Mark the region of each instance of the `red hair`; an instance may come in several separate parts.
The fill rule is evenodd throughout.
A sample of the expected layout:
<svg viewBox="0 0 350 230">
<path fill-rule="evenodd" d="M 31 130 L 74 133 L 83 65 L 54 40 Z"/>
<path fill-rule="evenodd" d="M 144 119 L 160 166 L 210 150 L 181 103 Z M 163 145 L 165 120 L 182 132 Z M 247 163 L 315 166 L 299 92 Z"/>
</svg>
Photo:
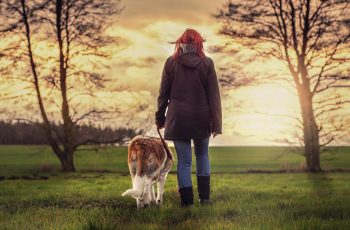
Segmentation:
<svg viewBox="0 0 350 230">
<path fill-rule="evenodd" d="M 175 51 L 173 55 L 174 60 L 181 52 L 181 44 L 186 43 L 184 44 L 188 43 L 195 44 L 197 49 L 197 53 L 201 58 L 205 57 L 203 46 L 203 42 L 205 42 L 205 38 L 204 40 L 200 33 L 193 29 L 186 29 L 184 33 L 174 42 L 173 42 L 175 45 Z"/>
</svg>

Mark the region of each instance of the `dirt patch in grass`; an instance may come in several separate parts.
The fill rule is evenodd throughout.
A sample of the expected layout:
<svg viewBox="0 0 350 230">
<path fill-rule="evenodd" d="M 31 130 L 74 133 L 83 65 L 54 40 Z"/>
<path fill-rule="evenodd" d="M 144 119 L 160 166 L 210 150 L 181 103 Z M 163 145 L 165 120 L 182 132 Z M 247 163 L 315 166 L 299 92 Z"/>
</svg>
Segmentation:
<svg viewBox="0 0 350 230">
<path fill-rule="evenodd" d="M 41 175 L 33 174 L 32 175 L 28 175 L 16 176 L 12 175 L 14 176 L 7 176 L 9 177 L 4 176 L 0 176 L 0 181 L 7 180 L 20 180 L 18 179 L 27 180 L 45 180 L 49 179 L 49 177 L 45 175 Z"/>
</svg>

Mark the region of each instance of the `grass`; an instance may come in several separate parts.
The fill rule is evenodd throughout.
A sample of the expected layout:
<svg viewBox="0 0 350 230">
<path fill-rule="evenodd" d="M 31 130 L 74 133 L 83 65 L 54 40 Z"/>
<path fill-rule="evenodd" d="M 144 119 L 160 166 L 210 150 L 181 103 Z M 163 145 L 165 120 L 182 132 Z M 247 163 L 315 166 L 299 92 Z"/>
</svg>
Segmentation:
<svg viewBox="0 0 350 230">
<path fill-rule="evenodd" d="M 0 229 L 168 229 L 336 229 L 350 229 L 350 173 L 342 172 L 323 173 L 237 174 L 232 172 L 263 169 L 275 170 L 284 167 L 298 167 L 303 159 L 297 155 L 288 153 L 288 149 L 277 147 L 231 147 L 224 148 L 216 147 L 211 149 L 212 177 L 212 198 L 214 202 L 213 206 L 199 207 L 196 194 L 194 207 L 184 209 L 180 207 L 175 174 L 169 174 L 165 189 L 164 205 L 160 208 L 154 206 L 137 212 L 135 199 L 127 197 L 121 197 L 120 194 L 131 186 L 131 181 L 125 166 L 126 148 L 109 148 L 98 153 L 82 151 L 76 155 L 77 173 L 60 173 L 56 171 L 58 163 L 48 150 L 37 152 L 43 146 L 0 146 L 0 174 L 8 177 L 12 175 L 47 175 L 48 179 L 36 179 L 32 180 L 18 179 L 0 180 Z M 334 153 L 323 155 L 322 166 L 328 168 L 350 168 L 349 148 L 336 148 Z M 108 174 L 96 171 L 105 169 L 109 170 Z M 193 180 L 196 191 L 196 180 L 193 174 Z M 95 172 L 88 172 L 89 168 Z"/>
<path fill-rule="evenodd" d="M 164 206 L 160 208 L 152 207 L 144 210 L 136 211 L 135 202 L 132 198 L 120 197 L 121 193 L 130 186 L 130 177 L 111 174 L 95 174 L 64 174 L 45 180 L 32 181 L 24 180 L 6 180 L 0 183 L 0 229 L 131 229 L 135 228 L 150 229 L 162 229 L 166 228 L 181 229 L 190 229 L 194 226 L 198 229 L 343 229 L 350 229 L 350 174 L 346 173 L 296 174 L 237 174 L 213 175 L 212 192 L 212 197 L 215 202 L 211 207 L 200 207 L 197 202 L 194 207 L 187 209 L 180 208 L 176 188 L 176 175 L 169 175 L 166 187 Z"/>
</svg>

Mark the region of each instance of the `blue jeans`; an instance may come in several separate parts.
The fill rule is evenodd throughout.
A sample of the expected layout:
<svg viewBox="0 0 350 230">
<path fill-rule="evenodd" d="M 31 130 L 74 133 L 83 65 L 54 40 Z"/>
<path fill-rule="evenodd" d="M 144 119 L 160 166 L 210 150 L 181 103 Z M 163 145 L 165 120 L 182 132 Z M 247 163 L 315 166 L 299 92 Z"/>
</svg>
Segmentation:
<svg viewBox="0 0 350 230">
<path fill-rule="evenodd" d="M 174 140 L 174 143 L 177 155 L 178 162 L 177 167 L 178 188 L 188 187 L 192 187 L 191 171 L 192 163 L 192 159 L 191 140 Z M 193 140 L 194 144 L 194 148 L 196 159 L 196 176 L 210 176 L 210 167 L 208 153 L 209 138 L 205 139 L 197 140 Z"/>
</svg>

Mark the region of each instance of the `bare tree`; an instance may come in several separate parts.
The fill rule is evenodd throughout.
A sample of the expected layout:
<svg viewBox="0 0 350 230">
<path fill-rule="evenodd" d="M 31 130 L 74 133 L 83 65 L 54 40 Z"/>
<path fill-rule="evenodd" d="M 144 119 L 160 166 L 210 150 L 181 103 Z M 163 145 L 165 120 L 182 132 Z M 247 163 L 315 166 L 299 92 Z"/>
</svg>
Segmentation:
<svg viewBox="0 0 350 230">
<path fill-rule="evenodd" d="M 78 107 L 72 106 L 74 99 L 83 94 L 93 96 L 93 89 L 103 87 L 105 82 L 103 75 L 96 70 L 102 64 L 101 59 L 109 57 L 110 53 L 105 49 L 116 40 L 106 35 L 105 30 L 110 24 L 112 15 L 120 12 L 119 1 L 85 0 L 35 0 L 31 1 L 21 0 L 2 0 L 0 4 L 0 36 L 9 43 L 1 51 L 2 65 L 0 70 L 7 80 L 12 74 L 13 69 L 19 69 L 24 66 L 29 67 L 28 71 L 22 71 L 23 77 L 15 77 L 30 83 L 35 95 L 42 120 L 41 126 L 45 131 L 47 140 L 53 151 L 60 160 L 63 171 L 71 172 L 75 171 L 73 156 L 75 152 L 80 145 L 92 143 L 118 142 L 122 139 L 100 140 L 80 132 L 79 126 L 91 118 L 104 118 L 104 114 L 109 114 L 119 111 L 101 110 L 94 108 L 84 112 Z M 55 54 L 44 57 L 37 55 L 34 48 L 44 41 Z M 60 131 L 56 130 L 58 126 L 54 124 L 58 116 L 52 115 L 48 108 L 49 103 L 58 104 L 60 115 Z M 93 68 L 82 68 L 80 61 L 84 61 Z M 77 89 L 85 87 L 90 90 L 83 92 Z M 52 94 L 51 100 L 45 97 Z"/>
<path fill-rule="evenodd" d="M 300 105 L 301 117 L 300 121 L 303 132 L 303 142 L 307 168 L 310 171 L 320 171 L 320 148 L 334 141 L 342 128 L 339 122 L 329 122 L 327 131 L 322 128 L 326 126 L 323 119 L 327 116 L 334 114 L 350 101 L 340 94 L 333 96 L 329 96 L 331 91 L 350 87 L 349 67 L 350 33 L 350 2 L 345 0 L 255 0 L 239 1 L 234 0 L 226 4 L 215 16 L 221 24 L 220 34 L 229 38 L 236 43 L 253 50 L 262 58 L 275 58 L 286 64 L 290 73 L 289 76 L 278 77 L 279 80 L 284 80 L 291 84 L 298 96 Z M 227 73 L 223 77 L 222 84 L 228 86 L 239 86 L 259 80 L 243 75 L 239 78 Z M 224 52 L 226 46 L 222 46 L 219 51 Z M 268 80 L 277 79 L 270 76 Z"/>
</svg>

